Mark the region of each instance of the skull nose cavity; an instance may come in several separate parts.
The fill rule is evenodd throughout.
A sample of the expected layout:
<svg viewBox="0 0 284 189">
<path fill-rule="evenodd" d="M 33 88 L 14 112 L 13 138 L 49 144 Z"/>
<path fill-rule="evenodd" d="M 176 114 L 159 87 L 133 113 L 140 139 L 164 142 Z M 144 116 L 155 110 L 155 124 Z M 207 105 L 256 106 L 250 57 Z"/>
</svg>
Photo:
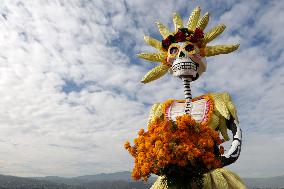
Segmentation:
<svg viewBox="0 0 284 189">
<path fill-rule="evenodd" d="M 179 54 L 179 58 L 181 58 L 185 57 L 185 53 L 183 53 L 182 50 Z"/>
</svg>

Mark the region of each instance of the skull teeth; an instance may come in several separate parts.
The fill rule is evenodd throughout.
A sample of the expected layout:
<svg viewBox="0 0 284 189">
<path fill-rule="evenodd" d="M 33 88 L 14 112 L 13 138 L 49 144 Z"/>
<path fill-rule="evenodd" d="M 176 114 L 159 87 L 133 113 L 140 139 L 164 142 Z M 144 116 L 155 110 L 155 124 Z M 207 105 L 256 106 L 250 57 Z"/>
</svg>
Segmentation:
<svg viewBox="0 0 284 189">
<path fill-rule="evenodd" d="M 193 62 L 181 62 L 177 63 L 172 66 L 172 70 L 174 71 L 184 69 L 189 69 L 197 71 L 197 69 L 199 65 L 197 63 Z"/>
</svg>

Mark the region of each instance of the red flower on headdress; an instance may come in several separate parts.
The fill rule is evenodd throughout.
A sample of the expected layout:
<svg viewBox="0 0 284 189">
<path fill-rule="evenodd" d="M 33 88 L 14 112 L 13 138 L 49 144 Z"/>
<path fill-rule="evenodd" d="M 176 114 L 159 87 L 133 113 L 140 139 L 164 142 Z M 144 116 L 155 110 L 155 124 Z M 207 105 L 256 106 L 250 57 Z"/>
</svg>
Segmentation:
<svg viewBox="0 0 284 189">
<path fill-rule="evenodd" d="M 194 33 L 194 35 L 198 38 L 204 38 L 204 35 L 203 30 L 202 30 L 198 28 L 197 27 Z"/>
<path fill-rule="evenodd" d="M 199 39 L 204 38 L 204 35 L 203 30 L 202 30 L 198 28 L 196 28 L 193 35 L 191 36 L 190 41 L 194 43 L 198 42 Z"/>
<path fill-rule="evenodd" d="M 169 35 L 166 39 L 162 40 L 162 44 L 163 48 L 168 49 L 169 46 L 173 43 L 175 39 L 173 35 Z"/>
<path fill-rule="evenodd" d="M 184 42 L 186 39 L 186 35 L 183 31 L 179 29 L 178 31 L 174 36 L 175 41 L 178 42 Z"/>
<path fill-rule="evenodd" d="M 180 28 L 182 29 L 178 29 L 178 31 L 173 35 L 169 35 L 166 39 L 162 40 L 162 44 L 163 48 L 167 50 L 172 43 L 182 42 L 189 41 L 195 43 L 199 41 L 200 39 L 204 37 L 204 34 L 202 29 L 196 28 L 194 32 L 190 31 L 189 32 L 187 28 Z"/>
</svg>

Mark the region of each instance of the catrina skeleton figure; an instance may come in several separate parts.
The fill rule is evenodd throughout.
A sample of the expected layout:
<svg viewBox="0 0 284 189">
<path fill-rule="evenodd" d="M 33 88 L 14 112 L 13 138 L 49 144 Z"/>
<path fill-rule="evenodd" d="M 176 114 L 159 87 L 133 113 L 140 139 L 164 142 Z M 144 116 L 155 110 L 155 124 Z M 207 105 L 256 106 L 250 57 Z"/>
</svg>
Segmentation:
<svg viewBox="0 0 284 189">
<path fill-rule="evenodd" d="M 201 123 L 208 118 L 208 102 L 207 98 L 200 97 L 192 98 L 191 83 L 199 78 L 206 70 L 207 64 L 206 57 L 230 53 L 238 49 L 239 45 L 218 45 L 212 46 L 207 45 L 225 30 L 225 25 L 221 24 L 213 28 L 207 32 L 204 32 L 209 20 L 209 13 L 207 12 L 204 16 L 200 18 L 200 8 L 196 7 L 190 15 L 187 25 L 184 26 L 181 17 L 176 13 L 173 14 L 174 32 L 169 31 L 162 23 L 158 22 L 156 24 L 163 38 L 162 42 L 146 35 L 144 38 L 147 43 L 159 51 L 155 53 L 142 53 L 137 56 L 149 61 L 160 62 L 160 64 L 148 72 L 142 79 L 141 83 L 147 83 L 157 79 L 169 72 L 174 76 L 180 78 L 183 83 L 185 100 L 173 100 L 171 104 L 165 108 L 164 103 L 157 103 L 153 105 L 150 114 L 148 124 L 151 124 L 157 117 L 164 116 L 169 120 L 176 121 L 177 117 L 187 114 L 197 122 Z M 246 187 L 238 176 L 224 167 L 233 163 L 237 160 L 240 154 L 242 141 L 242 132 L 238 124 L 238 120 L 235 107 L 228 93 L 210 93 L 203 95 L 211 97 L 213 104 L 213 112 L 210 116 L 210 120 L 207 120 L 208 126 L 221 134 L 224 141 L 229 141 L 227 130 L 231 131 L 233 137 L 231 147 L 220 157 L 221 163 L 220 168 L 213 169 L 203 175 L 204 179 L 203 188 L 238 189 Z M 169 188 L 161 175 L 151 188 L 154 189 L 164 189 Z"/>
</svg>

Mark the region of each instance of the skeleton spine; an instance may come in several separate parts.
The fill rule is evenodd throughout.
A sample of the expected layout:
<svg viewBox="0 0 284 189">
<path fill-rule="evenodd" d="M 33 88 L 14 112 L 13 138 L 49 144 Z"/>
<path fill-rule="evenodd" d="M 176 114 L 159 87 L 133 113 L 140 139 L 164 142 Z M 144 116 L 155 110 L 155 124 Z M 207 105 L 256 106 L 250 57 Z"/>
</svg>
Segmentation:
<svg viewBox="0 0 284 189">
<path fill-rule="evenodd" d="M 184 87 L 184 91 L 185 97 L 186 102 L 185 113 L 190 114 L 192 106 L 192 97 L 190 85 L 191 80 L 187 78 L 182 78 Z"/>
</svg>

